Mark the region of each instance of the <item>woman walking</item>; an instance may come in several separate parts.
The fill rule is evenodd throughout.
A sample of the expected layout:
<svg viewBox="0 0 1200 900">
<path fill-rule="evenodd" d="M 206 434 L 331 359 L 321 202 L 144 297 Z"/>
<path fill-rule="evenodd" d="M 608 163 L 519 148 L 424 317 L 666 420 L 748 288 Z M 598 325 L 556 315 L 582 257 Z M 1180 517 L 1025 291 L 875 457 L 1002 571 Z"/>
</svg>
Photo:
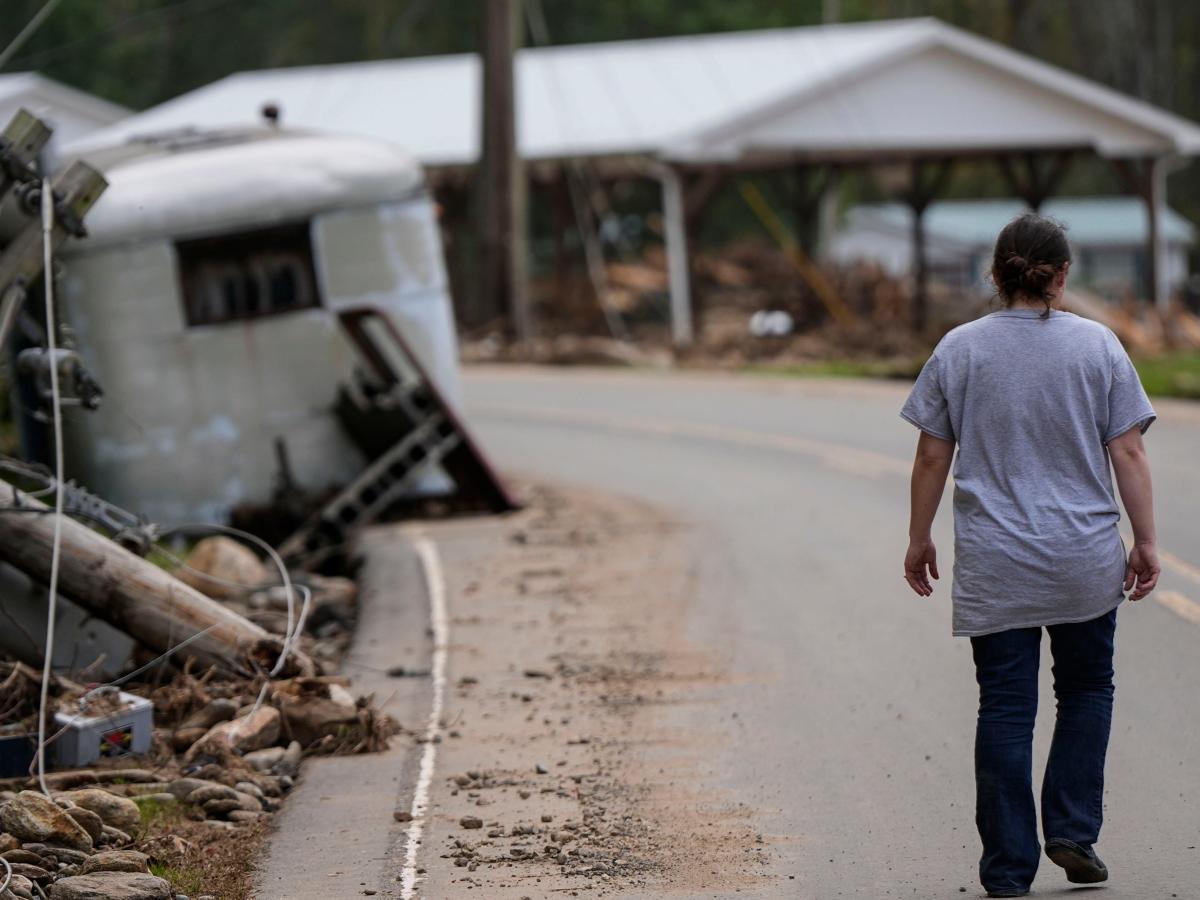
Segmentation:
<svg viewBox="0 0 1200 900">
<path fill-rule="evenodd" d="M 1101 829 L 1104 768 L 1113 701 L 1113 651 L 1117 611 L 1126 590 L 1137 601 L 1154 589 L 1159 576 L 1150 473 L 1141 437 L 1156 417 L 1127 354 L 1107 327 L 1056 309 L 1070 269 L 1070 249 L 1060 225 L 1030 213 L 1006 225 L 996 241 L 992 272 L 1004 308 L 947 333 L 923 369 L 900 415 L 921 430 L 912 474 L 910 541 L 904 564 L 905 580 L 918 595 L 930 596 L 938 571 L 931 527 L 953 459 L 955 544 L 953 583 L 953 633 L 971 638 L 980 698 L 975 749 L 977 825 L 982 843 L 979 878 L 989 897 L 1018 897 L 1029 893 L 1040 858 L 1032 780 L 1032 734 L 1038 699 L 1039 650 L 1043 627 L 1050 638 L 1057 714 L 1053 740 L 1041 788 L 1042 833 L 1046 855 L 1076 884 L 1105 881 L 1109 872 L 1094 850 Z M 1110 462 L 1135 539 L 1127 557 L 1118 528 L 1119 512 L 1110 474 Z"/>
</svg>

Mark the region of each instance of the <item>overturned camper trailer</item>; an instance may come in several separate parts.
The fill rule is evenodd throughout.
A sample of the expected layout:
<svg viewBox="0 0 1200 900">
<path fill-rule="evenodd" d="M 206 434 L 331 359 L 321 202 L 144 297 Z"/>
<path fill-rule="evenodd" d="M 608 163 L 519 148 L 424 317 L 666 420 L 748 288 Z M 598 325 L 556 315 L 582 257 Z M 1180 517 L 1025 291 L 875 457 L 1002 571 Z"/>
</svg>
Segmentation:
<svg viewBox="0 0 1200 900">
<path fill-rule="evenodd" d="M 77 152 L 106 176 L 110 188 L 88 218 L 89 237 L 65 250 L 60 281 L 63 315 L 87 364 L 104 388 L 110 405 L 100 414 L 67 416 L 69 474 L 130 510 L 161 522 L 224 520 L 237 504 L 269 502 L 280 475 L 280 447 L 285 448 L 287 475 L 299 487 L 316 492 L 352 483 L 377 454 L 348 423 L 346 407 L 363 406 L 373 391 L 361 389 L 363 369 L 386 369 L 390 357 L 399 371 L 415 361 L 451 418 L 459 396 L 454 325 L 434 206 L 425 190 L 420 167 L 399 149 L 385 143 L 264 127 L 220 132 L 181 132 L 137 139 L 112 147 Z M 410 493 L 449 489 L 444 466 L 425 465 L 403 485 Z M 36 444 L 36 425 L 25 419 L 26 444 Z"/>
</svg>

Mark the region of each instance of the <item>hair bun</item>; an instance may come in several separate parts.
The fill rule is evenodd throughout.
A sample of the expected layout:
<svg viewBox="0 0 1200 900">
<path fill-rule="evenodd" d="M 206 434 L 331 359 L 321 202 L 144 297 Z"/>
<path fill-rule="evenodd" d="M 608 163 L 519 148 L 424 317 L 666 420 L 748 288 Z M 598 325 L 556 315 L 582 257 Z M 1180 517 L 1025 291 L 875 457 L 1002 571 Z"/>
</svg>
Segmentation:
<svg viewBox="0 0 1200 900">
<path fill-rule="evenodd" d="M 1021 274 L 1020 279 L 1021 288 L 1029 294 L 1040 295 L 1050 284 L 1056 274 L 1055 268 L 1048 264 L 1044 263 L 1036 265 L 1027 265 Z"/>
</svg>

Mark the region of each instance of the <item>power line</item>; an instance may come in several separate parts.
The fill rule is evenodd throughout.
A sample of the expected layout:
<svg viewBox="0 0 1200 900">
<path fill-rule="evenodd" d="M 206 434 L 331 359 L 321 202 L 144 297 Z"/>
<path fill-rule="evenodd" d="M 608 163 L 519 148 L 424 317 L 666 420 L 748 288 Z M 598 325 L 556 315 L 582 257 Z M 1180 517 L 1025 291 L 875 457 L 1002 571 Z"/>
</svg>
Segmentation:
<svg viewBox="0 0 1200 900">
<path fill-rule="evenodd" d="M 246 4 L 262 0 L 182 0 L 177 3 L 157 9 L 134 14 L 121 19 L 109 26 L 77 39 L 19 57 L 15 61 L 27 67 L 37 67 L 60 58 L 77 49 L 103 43 L 110 46 L 135 37 L 161 20 L 171 22 L 202 14 L 239 2 Z M 135 31 L 115 39 L 109 38 L 132 26 L 138 26 Z M 7 60 L 0 60 L 1 69 Z M 50 0 L 55 4 L 61 0 Z"/>
<path fill-rule="evenodd" d="M 41 25 L 61 2 L 61 0 L 48 0 L 43 6 L 0 54 L 0 70 L 4 67 L 16 52 Z"/>
</svg>

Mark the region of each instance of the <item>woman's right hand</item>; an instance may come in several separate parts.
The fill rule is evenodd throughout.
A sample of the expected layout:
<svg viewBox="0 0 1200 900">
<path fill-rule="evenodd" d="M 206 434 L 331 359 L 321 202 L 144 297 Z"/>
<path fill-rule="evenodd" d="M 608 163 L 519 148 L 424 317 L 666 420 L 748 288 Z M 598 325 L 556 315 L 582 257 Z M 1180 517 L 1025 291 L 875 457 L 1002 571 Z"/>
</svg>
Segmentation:
<svg viewBox="0 0 1200 900">
<path fill-rule="evenodd" d="M 1134 590 L 1128 598 L 1134 602 L 1145 597 L 1156 587 L 1160 572 L 1160 567 L 1155 543 L 1135 544 L 1128 557 L 1125 575 L 1124 591 Z"/>
</svg>

